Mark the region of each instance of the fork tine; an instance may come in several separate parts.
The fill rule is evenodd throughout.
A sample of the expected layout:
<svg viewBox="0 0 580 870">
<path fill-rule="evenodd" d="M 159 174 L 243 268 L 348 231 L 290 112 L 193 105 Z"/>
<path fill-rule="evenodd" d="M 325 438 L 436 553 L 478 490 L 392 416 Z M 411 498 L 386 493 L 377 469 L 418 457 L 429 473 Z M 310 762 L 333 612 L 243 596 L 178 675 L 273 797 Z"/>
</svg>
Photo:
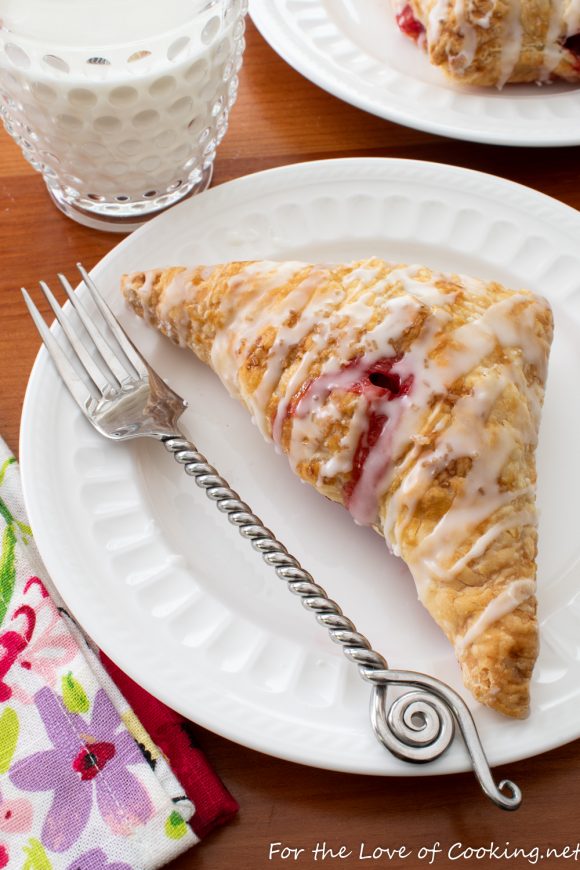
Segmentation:
<svg viewBox="0 0 580 870">
<path fill-rule="evenodd" d="M 84 267 L 81 263 L 76 263 L 77 267 L 93 299 L 104 319 L 130 364 L 133 366 L 137 375 L 143 377 L 148 375 L 149 371 L 149 367 L 144 359 L 113 314 L 111 310 L 100 294 L 96 286 Z"/>
<path fill-rule="evenodd" d="M 58 278 L 69 299 L 84 327 L 97 348 L 101 357 L 113 374 L 119 385 L 129 376 L 133 375 L 132 368 L 125 367 L 116 351 L 112 349 L 97 325 L 90 317 L 84 305 L 80 300 L 67 279 L 62 273 L 58 273 Z"/>
<path fill-rule="evenodd" d="M 98 398 L 98 392 L 94 384 L 87 385 L 79 377 L 55 338 L 50 331 L 38 309 L 25 288 L 21 288 L 25 303 L 44 344 L 64 383 L 83 412 L 86 413 L 88 400 Z"/>
<path fill-rule="evenodd" d="M 101 371 L 82 343 L 74 332 L 51 291 L 46 282 L 40 280 L 40 286 L 48 302 L 64 333 L 81 364 L 97 389 L 101 394 L 105 394 L 110 386 L 118 385 L 115 379 L 115 384 L 111 384 Z"/>
</svg>

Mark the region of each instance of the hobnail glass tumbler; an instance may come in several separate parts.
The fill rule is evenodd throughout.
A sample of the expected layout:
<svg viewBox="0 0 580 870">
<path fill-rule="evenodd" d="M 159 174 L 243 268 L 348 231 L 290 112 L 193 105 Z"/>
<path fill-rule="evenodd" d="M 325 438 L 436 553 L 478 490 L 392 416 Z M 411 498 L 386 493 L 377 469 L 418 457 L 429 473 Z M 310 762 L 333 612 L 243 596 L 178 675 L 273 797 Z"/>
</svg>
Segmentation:
<svg viewBox="0 0 580 870">
<path fill-rule="evenodd" d="M 0 110 L 6 129 L 22 149 L 24 156 L 43 176 L 52 199 L 67 216 L 92 227 L 127 232 L 188 195 L 206 189 L 211 179 L 216 150 L 227 129 L 229 113 L 235 101 L 244 46 L 244 20 L 248 0 L 49 0 L 2 0 L 0 28 Z"/>
</svg>

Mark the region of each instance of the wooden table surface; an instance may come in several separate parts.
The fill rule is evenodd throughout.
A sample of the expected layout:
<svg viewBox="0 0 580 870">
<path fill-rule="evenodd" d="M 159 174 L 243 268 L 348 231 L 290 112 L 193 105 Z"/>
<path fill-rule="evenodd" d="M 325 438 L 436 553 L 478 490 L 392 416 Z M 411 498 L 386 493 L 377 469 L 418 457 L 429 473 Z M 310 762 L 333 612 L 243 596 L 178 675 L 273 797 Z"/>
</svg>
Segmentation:
<svg viewBox="0 0 580 870">
<path fill-rule="evenodd" d="M 521 786 L 526 801 L 514 815 L 500 812 L 482 797 L 472 775 L 399 779 L 356 776 L 318 770 L 267 757 L 200 729 L 198 741 L 242 807 L 235 822 L 211 835 L 204 844 L 171 864 L 172 870 L 224 870 L 231 867 L 246 870 L 272 866 L 413 867 L 429 864 L 429 857 L 419 863 L 416 850 L 440 843 L 434 866 L 488 866 L 530 867 L 535 855 L 513 859 L 474 858 L 451 861 L 446 852 L 455 842 L 470 847 L 510 844 L 510 848 L 575 847 L 580 838 L 580 741 L 533 759 L 510 765 L 497 773 L 508 775 Z M 349 156 L 393 156 L 442 162 L 480 169 L 533 187 L 580 209 L 579 149 L 510 149 L 452 141 L 395 125 L 360 111 L 320 90 L 285 64 L 266 44 L 249 21 L 247 47 L 238 100 L 216 162 L 214 185 L 254 171 L 294 162 Z M 17 452 L 20 414 L 28 375 L 39 344 L 25 311 L 18 288 L 60 271 L 72 273 L 79 258 L 90 268 L 118 242 L 120 237 L 84 228 L 64 217 L 51 204 L 41 177 L 27 164 L 5 132 L 0 133 L 0 323 L 0 431 L 13 450 Z M 268 859 L 271 843 L 304 850 L 296 860 Z M 410 857 L 362 857 L 378 847 L 407 847 Z M 311 850 L 325 842 L 331 849 L 353 852 L 348 858 L 316 858 Z M 543 861 L 544 868 L 563 863 L 554 858 Z"/>
</svg>

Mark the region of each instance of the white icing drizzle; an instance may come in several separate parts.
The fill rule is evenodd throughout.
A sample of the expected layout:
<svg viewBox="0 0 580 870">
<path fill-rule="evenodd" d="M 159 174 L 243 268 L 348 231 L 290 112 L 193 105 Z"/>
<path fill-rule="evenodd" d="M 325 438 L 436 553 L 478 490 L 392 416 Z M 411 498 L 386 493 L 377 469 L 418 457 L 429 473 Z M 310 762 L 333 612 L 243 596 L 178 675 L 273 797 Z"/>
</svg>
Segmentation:
<svg viewBox="0 0 580 870">
<path fill-rule="evenodd" d="M 353 357 L 353 346 L 358 345 L 367 370 L 376 360 L 393 355 L 392 345 L 414 321 L 423 304 L 438 305 L 450 304 L 454 301 L 457 290 L 445 291 L 435 285 L 450 278 L 439 273 L 431 273 L 419 266 L 395 267 L 383 281 L 376 281 L 378 268 L 359 267 L 343 282 L 350 290 L 358 282 L 363 282 L 355 297 L 341 306 L 338 312 L 320 325 L 313 339 L 312 348 L 305 354 L 281 396 L 273 429 L 274 441 L 280 439 L 288 404 L 307 376 L 313 361 L 332 336 L 335 343 L 332 355 L 323 366 L 319 376 L 325 399 L 334 388 L 331 384 L 335 374 L 338 378 L 336 389 L 357 381 L 356 373 L 351 369 L 349 374 L 338 373 L 348 359 Z M 308 458 L 319 437 L 321 419 L 318 409 L 321 404 L 321 395 L 313 402 L 301 402 L 300 415 L 294 416 L 289 453 L 290 460 L 295 468 L 301 460 Z M 399 283 L 407 296 L 391 298 L 384 303 L 381 317 L 375 327 L 369 330 L 367 325 L 377 314 L 374 301 L 388 288 Z M 369 424 L 357 405 L 352 424 L 358 437 L 353 450 L 351 439 L 345 440 L 345 448 L 352 457 L 359 439 Z M 318 396 L 315 388 L 310 395 Z M 358 397 L 359 405 L 364 398 Z"/>
<path fill-rule="evenodd" d="M 151 297 L 154 279 L 159 275 L 159 271 L 153 270 L 142 273 L 135 273 L 128 278 L 131 288 L 140 299 L 143 305 L 144 317 L 148 323 L 152 323 L 154 313 L 163 330 L 176 336 L 180 345 L 185 346 L 187 342 L 187 336 L 190 323 L 189 315 L 184 305 L 194 297 L 193 277 L 198 276 L 205 280 L 209 278 L 212 270 L 209 266 L 202 270 L 196 269 L 183 269 L 176 272 L 170 282 L 166 284 L 155 308 L 151 305 Z M 138 287 L 136 281 L 137 276 L 144 276 L 144 282 Z"/>
<path fill-rule="evenodd" d="M 142 273 L 136 273 L 128 276 L 127 280 L 132 290 L 139 298 L 142 304 L 143 310 L 143 315 L 146 322 L 150 324 L 153 322 L 152 317 L 152 313 L 149 302 L 151 293 L 153 286 L 153 280 L 156 274 L 153 270 Z M 144 282 L 138 287 L 136 283 L 136 277 L 144 275 Z"/>
<path fill-rule="evenodd" d="M 490 0 L 489 8 L 484 15 L 476 17 L 473 0 L 435 0 L 427 19 L 427 32 L 428 42 L 432 45 L 440 38 L 442 25 L 448 17 L 450 4 L 452 4 L 456 25 L 457 32 L 462 38 L 461 50 L 455 55 L 451 55 L 448 47 L 447 54 L 449 62 L 457 74 L 465 72 L 472 64 L 477 52 L 479 39 L 478 28 L 488 29 L 495 10 L 495 0 Z"/>
<path fill-rule="evenodd" d="M 319 408 L 333 390 L 347 389 L 349 385 L 356 382 L 364 370 L 380 357 L 393 355 L 392 342 L 399 338 L 413 323 L 421 304 L 412 297 L 396 297 L 387 301 L 383 309 L 384 315 L 376 326 L 362 335 L 361 355 L 365 360 L 357 367 L 343 368 L 347 356 L 358 336 L 375 313 L 368 300 L 364 302 L 363 297 L 341 307 L 340 311 L 321 326 L 314 338 L 313 347 L 306 353 L 286 386 L 285 394 L 280 400 L 273 428 L 274 441 L 280 440 L 289 403 L 304 381 L 312 362 L 327 343 L 328 335 L 332 335 L 337 323 L 348 317 L 348 327 L 342 333 L 332 355 L 323 366 L 314 386 L 298 405 L 292 428 L 289 455 L 294 467 L 304 458 L 305 449 L 316 441 L 320 427 Z M 359 414 L 357 418 L 363 426 L 363 417 Z M 368 424 L 368 416 L 364 421 L 364 429 Z"/>
<path fill-rule="evenodd" d="M 561 37 L 567 32 L 567 26 L 564 15 L 564 6 L 565 0 L 551 0 L 550 9 L 550 16 L 549 23 L 545 39 L 545 44 L 543 56 L 543 66 L 539 80 L 544 81 L 548 80 L 553 70 L 557 67 L 562 55 Z"/>
<path fill-rule="evenodd" d="M 361 437 L 368 424 L 368 403 L 363 395 L 358 401 L 349 426 L 339 445 L 340 449 L 320 467 L 318 482 L 322 484 L 324 478 L 331 478 L 340 473 L 349 473 L 352 468 L 355 453 Z M 330 407 L 334 407 L 333 403 L 328 403 Z"/>
<path fill-rule="evenodd" d="M 451 0 L 435 0 L 427 18 L 427 40 L 429 45 L 433 45 L 439 38 L 442 25 L 447 18 L 449 7 Z"/>
<path fill-rule="evenodd" d="M 261 415 L 279 381 L 289 349 L 298 345 L 337 304 L 345 295 L 341 291 L 319 297 L 314 305 L 308 305 L 319 287 L 324 286 L 327 270 L 314 270 L 309 276 L 299 284 L 294 293 L 292 310 L 300 314 L 294 326 L 287 326 L 283 323 L 288 317 L 288 301 L 284 299 L 284 310 L 279 311 L 279 317 L 275 317 L 273 323 L 271 309 L 265 307 L 260 318 L 253 324 L 251 334 L 248 340 L 248 346 L 252 345 L 266 326 L 271 325 L 277 328 L 276 336 L 269 353 L 265 372 L 256 390 L 245 397 L 258 420 Z M 264 426 L 261 431 L 269 438 L 268 427 Z"/>
<path fill-rule="evenodd" d="M 474 14 L 473 7 L 473 0 L 469 0 L 471 19 L 475 25 L 484 29 L 489 29 L 494 12 L 495 12 L 496 0 L 490 0 L 488 11 L 483 15 L 478 17 Z"/>
<path fill-rule="evenodd" d="M 432 44 L 439 39 L 442 25 L 447 18 L 450 4 L 452 4 L 458 33 L 462 39 L 461 50 L 455 55 L 448 54 L 448 61 L 457 74 L 461 74 L 471 66 L 476 55 L 479 41 L 477 28 L 489 29 L 496 7 L 496 0 L 491 0 L 486 13 L 477 17 L 474 8 L 474 0 L 435 0 L 428 17 L 427 24 L 428 41 Z M 562 41 L 580 32 L 580 0 L 549 0 L 550 7 L 548 28 L 546 32 L 542 68 L 538 76 L 539 83 L 548 80 L 562 58 Z M 522 47 L 523 31 L 521 20 L 521 0 L 509 0 L 508 9 L 501 32 L 500 68 L 497 86 L 501 89 L 510 78 L 518 62 Z"/>
<path fill-rule="evenodd" d="M 499 595 L 492 599 L 468 629 L 463 636 L 456 641 L 455 650 L 458 658 L 462 657 L 468 647 L 492 625 L 499 620 L 516 609 L 526 600 L 535 594 L 535 582 L 530 579 L 519 579 L 511 582 Z"/>
<path fill-rule="evenodd" d="M 388 503 L 383 528 L 386 542 L 391 552 L 397 556 L 401 555 L 398 543 L 410 521 L 420 497 L 419 487 L 421 482 L 418 478 L 423 478 L 427 486 L 431 479 L 431 473 L 427 472 L 427 462 L 423 460 L 418 462 L 419 457 L 424 450 L 424 444 L 426 439 L 421 436 L 410 435 L 410 442 L 414 442 L 412 447 L 397 468 L 397 473 L 400 477 L 401 483 L 399 487 L 392 495 Z M 425 421 L 425 429 L 435 434 L 443 428 L 444 420 L 440 419 L 437 423 L 434 422 L 441 413 L 441 402 L 437 401 Z M 397 535 L 392 534 L 396 522 L 397 526 Z"/>
<path fill-rule="evenodd" d="M 412 467 L 404 477 L 398 489 L 392 494 L 384 525 L 385 536 L 392 541 L 393 551 L 400 554 L 399 544 L 402 539 L 402 534 L 415 511 L 416 506 L 438 473 L 455 459 L 469 457 L 475 463 L 480 456 L 484 465 L 487 459 L 482 455 L 484 446 L 483 439 L 484 425 L 491 410 L 505 386 L 505 379 L 492 375 L 485 378 L 470 394 L 459 399 L 454 408 L 451 421 L 432 451 L 420 459 L 417 459 L 423 448 L 417 443 L 413 449 L 416 455 L 412 457 Z M 490 474 L 490 481 L 495 484 L 495 478 Z M 397 521 L 404 516 L 405 522 Z"/>
<path fill-rule="evenodd" d="M 500 69 L 497 86 L 500 90 L 511 77 L 519 58 L 522 44 L 523 32 L 520 15 L 521 13 L 520 0 L 508 0 L 508 12 L 504 21 L 501 37 Z"/>
<path fill-rule="evenodd" d="M 393 367 L 393 373 L 398 374 L 402 381 L 413 375 L 414 381 L 410 393 L 389 403 L 388 420 L 362 471 L 361 476 L 350 503 L 350 510 L 356 520 L 364 525 L 376 523 L 378 505 L 383 492 L 388 489 L 394 463 L 414 432 L 418 430 L 420 418 L 434 396 L 443 395 L 456 380 L 470 371 L 492 352 L 497 342 L 504 347 L 514 346 L 521 349 L 526 361 L 537 364 L 541 368 L 544 364 L 542 347 L 533 334 L 533 313 L 520 312 L 517 318 L 508 318 L 512 309 L 522 301 L 530 302 L 530 296 L 514 294 L 488 308 L 480 318 L 466 324 L 454 331 L 454 342 L 441 359 L 427 361 L 444 324 L 451 318 L 445 310 L 436 309 L 426 322 L 423 331 L 402 360 Z M 397 543 L 389 538 L 392 547 L 396 551 Z"/>
<path fill-rule="evenodd" d="M 378 267 L 358 267 L 343 281 L 349 297 L 329 318 L 321 319 L 315 311 L 312 319 L 318 324 L 312 336 L 312 346 L 303 356 L 285 387 L 284 394 L 280 396 L 273 432 L 273 439 L 279 442 L 289 403 L 309 373 L 312 362 L 318 358 L 321 349 L 327 345 L 331 338 L 334 342 L 333 352 L 320 371 L 320 378 L 337 373 L 353 354 L 352 347 L 357 344 L 368 365 L 382 356 L 388 356 L 393 354 L 391 342 L 399 338 L 405 329 L 413 323 L 422 302 L 421 294 L 436 294 L 439 301 L 449 300 L 454 297 L 445 294 L 433 285 L 433 278 L 428 283 L 416 279 L 421 267 L 403 267 L 393 269 L 383 281 L 377 281 Z M 376 326 L 369 330 L 368 325 L 372 318 L 376 318 L 375 299 L 380 299 L 385 290 L 399 282 L 410 296 L 387 299 L 383 307 L 383 314 Z M 294 421 L 292 432 L 292 443 L 289 453 L 291 460 L 296 464 L 298 457 L 293 449 L 295 441 L 304 444 L 310 442 L 307 422 L 299 423 L 306 415 Z M 310 420 L 313 428 L 317 428 L 317 420 Z"/>
<path fill-rule="evenodd" d="M 456 576 L 473 560 L 482 556 L 493 541 L 497 539 L 501 533 L 510 529 L 522 528 L 526 526 L 537 526 L 537 518 L 536 513 L 530 509 L 510 514 L 505 518 L 491 525 L 483 534 L 479 536 L 469 550 L 453 564 L 445 570 L 444 577 L 450 579 Z"/>
<path fill-rule="evenodd" d="M 456 497 L 450 508 L 430 534 L 421 542 L 410 563 L 420 599 L 423 600 L 426 591 L 434 576 L 446 579 L 452 575 L 441 566 L 441 562 L 450 558 L 460 543 L 481 524 L 502 507 L 521 497 L 530 495 L 533 491 L 532 486 L 513 492 L 508 490 L 502 492 L 493 480 L 492 475 L 497 477 L 508 454 L 505 442 L 497 460 L 492 462 L 488 459 L 488 468 L 478 463 L 477 472 L 473 476 L 469 475 L 465 483 L 465 492 L 460 496 Z M 484 489 L 484 484 L 488 486 L 488 490 Z"/>
<path fill-rule="evenodd" d="M 424 303 L 431 306 L 437 305 L 442 306 L 450 304 L 456 299 L 457 290 L 464 285 L 464 276 L 457 276 L 460 283 L 456 290 L 444 290 L 435 285 L 444 281 L 449 284 L 450 277 L 437 272 L 431 272 L 419 266 L 409 266 L 395 268 L 390 272 L 387 283 L 389 285 L 400 281 L 405 292 Z"/>
<path fill-rule="evenodd" d="M 564 23 L 564 31 L 567 39 L 568 38 L 575 35 L 580 32 L 580 0 L 568 0 L 565 7 L 563 15 Z"/>
<path fill-rule="evenodd" d="M 471 555 L 467 554 L 449 568 L 448 564 L 459 544 L 500 508 L 528 492 L 527 490 L 513 492 L 500 490 L 498 478 L 516 443 L 513 431 L 509 425 L 489 431 L 484 424 L 507 384 L 503 375 L 488 373 L 487 377 L 475 386 L 471 393 L 459 399 L 454 407 L 452 418 L 431 453 L 421 459 L 417 459 L 397 490 L 392 495 L 384 526 L 385 537 L 390 541 L 393 551 L 399 555 L 403 534 L 420 500 L 438 473 L 456 459 L 467 457 L 471 460 L 471 467 L 463 482 L 463 491 L 455 497 L 450 507 L 435 527 L 423 540 L 409 559 L 420 597 L 424 596 L 433 576 L 449 580 L 474 558 L 483 553 L 489 544 L 502 530 L 502 521 L 498 522 L 482 544 L 480 538 Z M 527 432 L 519 433 L 526 443 L 535 439 L 535 426 L 530 426 Z"/>
<path fill-rule="evenodd" d="M 192 281 L 194 274 L 193 270 L 182 270 L 174 275 L 170 282 L 165 287 L 157 308 L 157 316 L 162 327 L 167 331 L 171 331 L 172 324 L 180 346 L 187 346 L 187 333 L 190 322 L 189 314 L 185 306 L 193 297 L 194 287 Z M 207 269 L 203 276 L 206 280 L 212 270 Z"/>
<path fill-rule="evenodd" d="M 468 10 L 466 7 L 466 0 L 455 0 L 454 11 L 457 23 L 458 32 L 461 34 L 463 42 L 461 50 L 458 55 L 449 59 L 458 72 L 462 72 L 470 67 L 477 51 L 478 39 L 476 28 L 472 25 L 468 19 Z"/>
<path fill-rule="evenodd" d="M 419 307 L 413 298 L 403 297 L 395 297 L 385 306 L 384 317 L 379 324 L 365 334 L 364 341 L 369 349 L 374 348 L 374 352 L 365 352 L 357 364 L 344 367 L 339 360 L 333 358 L 330 364 L 332 368 L 322 372 L 308 391 L 300 400 L 296 408 L 296 416 L 302 418 L 310 414 L 327 399 L 330 393 L 335 390 L 344 390 L 359 380 L 372 364 L 375 358 L 393 354 L 392 342 L 397 339 L 413 324 Z M 364 316 L 368 317 L 371 310 L 367 307 Z M 350 312 L 352 317 L 354 305 Z M 342 317 L 344 309 L 340 309 Z"/>
<path fill-rule="evenodd" d="M 261 261 L 247 265 L 229 281 L 229 290 L 221 306 L 224 322 L 222 329 L 217 332 L 211 350 L 211 364 L 230 393 L 241 398 L 238 383 L 238 370 L 243 350 L 252 346 L 259 336 L 265 324 L 279 325 L 288 317 L 294 303 L 298 309 L 302 298 L 300 285 L 276 308 L 264 304 L 264 295 L 279 286 L 284 286 L 306 267 L 304 263 L 290 261 L 281 263 L 266 261 Z M 235 329 L 231 326 L 235 320 Z"/>
</svg>

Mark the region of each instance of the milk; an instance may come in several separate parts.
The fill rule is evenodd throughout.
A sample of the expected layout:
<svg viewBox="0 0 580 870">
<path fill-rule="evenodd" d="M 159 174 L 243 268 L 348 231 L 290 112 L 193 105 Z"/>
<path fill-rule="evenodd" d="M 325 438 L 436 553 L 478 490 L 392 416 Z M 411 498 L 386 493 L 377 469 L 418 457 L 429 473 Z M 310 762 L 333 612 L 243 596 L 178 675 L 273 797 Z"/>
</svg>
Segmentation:
<svg viewBox="0 0 580 870">
<path fill-rule="evenodd" d="M 1 0 L 0 7 L 4 23 L 7 28 L 22 36 L 76 48 L 84 45 L 103 48 L 110 45 L 122 45 L 154 37 L 158 34 L 174 30 L 188 24 L 196 12 L 207 7 L 200 15 L 199 23 L 210 17 L 218 4 L 191 0 L 159 0 L 152 2 L 141 0 Z"/>
<path fill-rule="evenodd" d="M 58 205 L 77 219 L 98 215 L 109 220 L 134 222 L 209 184 L 216 147 L 226 131 L 229 112 L 237 93 L 237 72 L 241 64 L 245 0 L 63 0 L 0 0 L 2 50 L 0 54 L 1 109 L 6 128 L 21 146 L 27 159 L 41 172 Z"/>
</svg>

